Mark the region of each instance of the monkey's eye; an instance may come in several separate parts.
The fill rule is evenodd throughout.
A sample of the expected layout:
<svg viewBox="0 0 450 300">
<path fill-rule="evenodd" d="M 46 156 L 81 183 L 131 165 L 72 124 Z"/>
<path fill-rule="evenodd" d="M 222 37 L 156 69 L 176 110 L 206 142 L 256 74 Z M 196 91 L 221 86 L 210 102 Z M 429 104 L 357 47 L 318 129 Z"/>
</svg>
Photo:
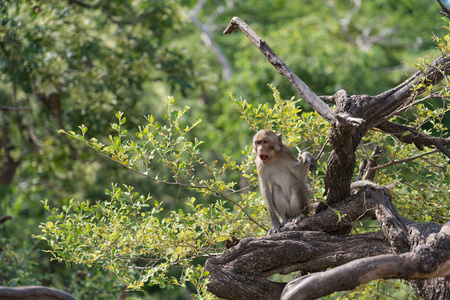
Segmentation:
<svg viewBox="0 0 450 300">
<path fill-rule="evenodd" d="M 266 141 L 263 141 L 264 144 L 268 144 L 269 142 L 265 140 Z"/>
</svg>

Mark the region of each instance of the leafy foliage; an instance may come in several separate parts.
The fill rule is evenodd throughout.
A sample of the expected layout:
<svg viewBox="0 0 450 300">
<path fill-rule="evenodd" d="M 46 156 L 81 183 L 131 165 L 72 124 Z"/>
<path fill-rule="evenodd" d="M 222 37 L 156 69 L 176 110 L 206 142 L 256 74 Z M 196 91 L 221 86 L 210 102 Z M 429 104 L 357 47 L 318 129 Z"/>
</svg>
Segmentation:
<svg viewBox="0 0 450 300">
<path fill-rule="evenodd" d="M 50 208 L 45 200 L 45 207 L 51 214 L 47 222 L 41 225 L 42 234 L 39 238 L 47 241 L 52 248 L 51 253 L 57 260 L 101 267 L 111 272 L 130 289 L 141 289 L 146 281 L 151 285 L 157 284 L 162 288 L 173 285 L 185 286 L 189 280 L 197 289 L 197 293 L 201 294 L 205 292 L 206 275 L 199 263 L 202 259 L 223 251 L 224 241 L 243 232 L 260 233 L 263 213 L 262 201 L 253 201 L 257 194 L 251 191 L 243 194 L 236 200 L 228 195 L 237 193 L 234 182 L 227 183 L 225 179 L 228 172 L 248 172 L 250 163 L 240 165 L 225 156 L 226 163 L 220 168 L 216 166 L 216 162 L 208 163 L 201 159 L 199 149 L 201 142 L 197 140 L 193 142 L 186 139 L 186 134 L 200 122 L 195 123 L 182 129 L 180 119 L 190 108 L 175 111 L 173 98 L 168 98 L 164 117 L 165 123 L 160 123 L 152 116 L 146 116 L 148 124 L 140 127 L 136 134 L 137 142 L 127 139 L 127 130 L 121 129 L 126 120 L 122 113 L 116 113 L 118 123 L 110 124 L 117 135 L 109 137 L 109 145 L 102 144 L 96 138 L 86 139 L 87 127 L 80 125 L 81 133 L 60 131 L 78 140 L 129 170 L 149 178 L 159 183 L 181 186 L 196 190 L 203 196 L 219 196 L 223 199 L 208 205 L 198 204 L 194 197 L 184 200 L 190 210 L 171 211 L 167 217 L 162 215 L 163 208 L 159 202 L 150 196 L 145 197 L 134 191 L 132 187 L 126 186 L 123 190 L 115 185 L 106 192 L 110 199 L 92 205 L 88 202 L 76 203 L 72 201 L 60 211 L 56 208 Z M 162 178 L 151 174 L 158 162 L 171 171 L 171 178 Z M 170 267 L 177 267 L 183 270 L 179 278 L 169 275 Z M 224 200 L 231 201 L 238 213 L 228 208 Z M 199 171 L 204 177 L 197 177 Z M 248 178 L 254 184 L 255 180 Z"/>
<path fill-rule="evenodd" d="M 109 137 L 109 144 L 105 145 L 94 138 L 87 139 L 88 128 L 84 125 L 80 126 L 81 133 L 60 131 L 82 142 L 99 153 L 129 170 L 159 183 L 180 186 L 195 190 L 204 197 L 215 196 L 216 201 L 206 206 L 193 197 L 183 200 L 190 209 L 169 212 L 168 216 L 164 216 L 161 204 L 150 196 L 144 197 L 127 185 L 123 190 L 114 184 L 111 190 L 105 191 L 111 199 L 91 205 L 87 202 L 76 203 L 72 201 L 60 211 L 45 204 L 47 210 L 51 212 L 48 222 L 41 225 L 42 234 L 40 238 L 48 241 L 54 250 L 49 250 L 56 259 L 76 263 L 95 265 L 110 271 L 130 289 L 141 289 L 146 282 L 164 287 L 174 285 L 186 286 L 187 281 L 196 286 L 198 295 L 205 295 L 206 274 L 202 271 L 201 258 L 213 256 L 223 251 L 223 241 L 242 234 L 259 235 L 267 220 L 261 200 L 254 191 L 242 192 L 239 201 L 235 182 L 226 182 L 230 173 L 239 172 L 253 188 L 256 180 L 249 152 L 243 152 L 249 159 L 241 165 L 224 155 L 225 164 L 218 168 L 217 162 L 209 163 L 201 158 L 201 140 L 189 141 L 187 136 L 192 129 L 200 125 L 200 120 L 191 125 L 182 125 L 182 118 L 190 108 L 174 109 L 174 98 L 167 98 L 166 113 L 162 115 L 163 122 L 156 121 L 153 115 L 145 117 L 148 123 L 136 132 L 136 141 L 128 138 L 128 131 L 121 127 L 127 122 L 122 112 L 116 114 L 118 122 L 110 125 L 116 134 Z M 370 155 L 370 150 L 363 155 L 364 148 L 368 149 L 374 144 L 385 145 L 388 160 L 393 161 L 392 167 L 381 170 L 378 177 L 381 184 L 395 178 L 399 183 L 405 182 L 396 194 L 396 200 L 402 211 L 413 217 L 419 206 L 423 206 L 416 218 L 426 221 L 439 214 L 444 221 L 449 212 L 434 193 L 449 190 L 447 180 L 436 171 L 434 175 L 420 174 L 423 169 L 443 162 L 441 156 L 435 153 L 426 160 L 407 164 L 411 174 L 417 174 L 416 185 L 406 183 L 398 171 L 394 160 L 400 158 L 411 157 L 416 150 L 410 145 L 394 143 L 378 132 L 374 132 L 366 140 L 367 144 L 361 146 L 360 156 Z M 316 153 L 323 144 L 329 126 L 314 113 L 303 113 L 298 106 L 298 100 L 282 100 L 277 90 L 273 88 L 275 106 L 261 105 L 254 107 L 244 100 L 233 99 L 243 118 L 252 129 L 270 128 L 283 133 L 289 144 L 302 144 L 306 140 L 317 140 L 310 150 Z M 321 165 L 323 169 L 316 178 L 314 190 L 323 192 L 323 176 L 326 165 L 325 160 Z M 161 178 L 151 172 L 158 169 L 157 163 L 170 170 L 171 176 Z M 169 271 L 173 267 L 181 268 L 181 275 L 175 278 Z M 417 191 L 426 185 L 428 194 L 417 195 Z M 423 201 L 439 201 L 426 208 Z M 424 106 L 418 106 L 418 114 L 426 112 Z M 224 199 L 234 204 L 232 210 Z M 433 186 L 423 178 L 432 180 Z"/>
<path fill-rule="evenodd" d="M 14 221 L 2 225 L 0 273 L 11 275 L 0 277 L 2 285 L 37 284 L 64 287 L 79 298 L 92 299 L 92 290 L 102 291 L 103 299 L 115 298 L 125 284 L 134 289 L 146 289 L 145 282 L 158 286 L 186 286 L 200 294 L 204 293 L 205 278 L 201 266 L 205 258 L 224 250 L 223 242 L 233 235 L 260 235 L 269 223 L 262 201 L 256 190 L 257 181 L 249 148 L 251 131 L 266 127 L 281 132 L 289 145 L 316 154 L 325 146 L 313 185 L 315 201 L 323 200 L 323 177 L 326 167 L 328 126 L 314 113 L 308 112 L 302 100 L 282 100 L 277 90 L 262 88 L 269 82 L 289 96 L 296 92 L 238 33 L 222 38 L 223 25 L 237 13 L 262 35 L 286 63 L 318 94 L 331 93 L 342 87 L 351 93 L 377 93 L 395 85 L 413 68 L 427 66 L 427 59 L 412 65 L 407 61 L 436 52 L 436 46 L 428 36 L 443 30 L 436 20 L 437 4 L 432 1 L 367 1 L 350 17 L 346 35 L 340 24 L 353 11 L 352 2 L 277 1 L 269 3 L 254 1 L 235 2 L 233 8 L 218 12 L 223 1 L 209 1 L 198 17 L 213 29 L 213 37 L 233 65 L 234 74 L 229 82 L 221 82 L 219 65 L 211 50 L 202 43 L 199 30 L 186 20 L 187 11 L 196 4 L 191 1 L 83 1 L 88 7 L 77 5 L 75 1 L 0 1 L 0 74 L 1 106 L 26 108 L 17 112 L 0 111 L 2 173 L 11 161 L 18 164 L 8 184 L 0 185 L 0 211 L 14 216 Z M 400 144 L 390 137 L 372 131 L 358 151 L 358 161 L 369 158 L 376 143 L 384 147 L 386 168 L 377 171 L 377 183 L 399 182 L 394 190 L 396 207 L 415 220 L 444 222 L 449 219 L 447 167 L 441 154 L 433 153 L 412 161 L 398 162 L 423 154 L 413 146 Z M 395 119 L 438 136 L 446 136 L 448 122 L 446 101 L 431 97 Z M 231 90 L 249 100 L 233 100 L 247 126 L 241 121 L 226 92 Z M 192 108 L 175 109 L 173 99 L 159 101 L 170 93 Z M 434 39 L 443 53 L 448 53 L 448 36 Z M 80 134 L 65 130 L 66 135 L 55 135 L 57 129 L 71 128 L 82 123 Z M 52 246 L 50 250 L 41 243 L 29 242 L 30 234 L 38 235 Z M 68 265 L 48 261 L 49 255 L 37 249 L 47 249 L 56 260 L 65 261 Z M 108 130 L 109 119 L 117 110 L 116 121 Z M 116 182 L 105 196 L 102 192 L 112 181 Z M 445 92 L 441 86 L 432 88 L 429 93 Z M 36 227 L 49 214 L 49 220 L 41 224 L 41 234 Z M 142 122 L 142 111 L 153 113 Z M 219 16 L 215 24 L 208 23 L 212 15 Z M 94 154 L 109 158 L 104 161 Z M 86 145 L 95 151 L 85 151 Z"/>
</svg>

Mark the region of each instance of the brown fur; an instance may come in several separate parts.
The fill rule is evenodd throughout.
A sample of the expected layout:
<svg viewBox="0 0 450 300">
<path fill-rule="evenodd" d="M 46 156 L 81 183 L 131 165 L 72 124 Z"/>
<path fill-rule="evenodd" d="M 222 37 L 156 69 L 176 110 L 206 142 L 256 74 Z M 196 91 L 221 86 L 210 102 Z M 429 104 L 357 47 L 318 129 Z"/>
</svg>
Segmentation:
<svg viewBox="0 0 450 300">
<path fill-rule="evenodd" d="M 276 232 L 281 226 L 289 221 L 300 219 L 309 213 L 309 192 L 306 180 L 308 168 L 316 163 L 314 157 L 308 152 L 303 152 L 301 156 L 301 162 L 296 158 L 290 148 L 282 142 L 282 134 L 276 134 L 269 130 L 265 129 L 260 131 L 254 136 L 253 143 L 253 150 L 256 155 L 256 162 L 261 192 L 263 197 L 272 222 L 272 227 L 268 234 Z M 281 217 L 282 224 L 277 215 Z"/>
</svg>

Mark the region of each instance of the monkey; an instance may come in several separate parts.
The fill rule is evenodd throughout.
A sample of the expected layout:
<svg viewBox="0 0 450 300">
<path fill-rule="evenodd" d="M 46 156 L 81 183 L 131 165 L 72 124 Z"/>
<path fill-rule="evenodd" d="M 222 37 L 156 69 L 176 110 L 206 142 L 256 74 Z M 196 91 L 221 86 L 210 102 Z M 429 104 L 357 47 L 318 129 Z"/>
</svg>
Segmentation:
<svg viewBox="0 0 450 300">
<path fill-rule="evenodd" d="M 308 169 L 313 170 L 316 165 L 316 159 L 308 152 L 304 151 L 301 155 L 300 160 L 295 157 L 292 151 L 282 140 L 282 135 L 266 129 L 263 129 L 256 133 L 253 139 L 253 151 L 256 155 L 256 164 L 261 193 L 263 198 L 271 220 L 272 226 L 268 234 L 276 233 L 281 226 L 291 221 L 298 222 L 309 214 L 309 192 L 306 181 Z M 281 217 L 281 223 L 277 214 Z"/>
</svg>

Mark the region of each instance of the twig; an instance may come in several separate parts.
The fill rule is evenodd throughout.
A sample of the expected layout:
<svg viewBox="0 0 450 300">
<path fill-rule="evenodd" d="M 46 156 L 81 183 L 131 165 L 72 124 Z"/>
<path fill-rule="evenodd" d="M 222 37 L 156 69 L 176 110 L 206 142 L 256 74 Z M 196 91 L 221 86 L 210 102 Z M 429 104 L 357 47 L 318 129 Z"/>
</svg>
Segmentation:
<svg viewBox="0 0 450 300">
<path fill-rule="evenodd" d="M 219 197 L 221 197 L 232 203 L 241 209 L 244 214 L 253 222 L 258 226 L 264 230 L 268 232 L 268 228 L 267 228 L 258 222 L 253 218 L 251 216 L 241 205 L 231 198 L 220 192 L 209 187 L 205 186 L 191 185 L 192 184 L 182 183 L 177 181 L 175 182 L 171 182 L 159 179 L 150 175 L 146 172 L 141 172 L 130 167 L 122 165 L 127 169 L 135 173 L 146 177 L 156 182 L 156 183 L 160 183 L 170 185 L 176 185 L 182 187 L 190 188 L 198 190 L 206 190 Z M 102 152 L 97 152 L 102 156 L 116 163 L 120 163 Z M 92 149 L 98 151 L 90 145 L 87 141 L 83 141 L 86 145 Z"/>
<path fill-rule="evenodd" d="M 389 163 L 374 167 L 370 168 L 370 171 L 372 171 L 380 169 L 394 165 L 399 164 L 406 162 L 415 160 L 416 159 L 421 158 L 427 155 L 429 155 L 438 152 L 438 148 L 434 150 L 430 151 L 413 157 L 401 160 L 393 161 L 389 162 Z"/>
</svg>

